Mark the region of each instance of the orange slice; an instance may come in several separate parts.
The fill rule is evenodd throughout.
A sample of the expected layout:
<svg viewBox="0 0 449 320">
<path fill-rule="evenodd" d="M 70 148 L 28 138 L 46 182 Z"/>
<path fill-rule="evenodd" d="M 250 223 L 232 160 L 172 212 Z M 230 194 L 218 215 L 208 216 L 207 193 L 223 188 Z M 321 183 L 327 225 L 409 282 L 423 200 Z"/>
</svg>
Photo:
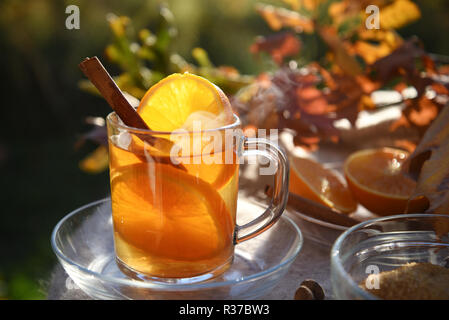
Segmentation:
<svg viewBox="0 0 449 320">
<path fill-rule="evenodd" d="M 204 122 L 208 121 L 217 120 L 221 126 L 232 121 L 232 110 L 231 105 L 228 99 L 221 89 L 206 79 L 199 76 L 188 73 L 180 74 L 176 73 L 165 78 L 150 88 L 141 101 L 137 111 L 150 128 L 154 131 L 160 131 L 171 132 L 191 124 L 193 120 L 197 119 Z"/>
<path fill-rule="evenodd" d="M 358 151 L 349 156 L 344 165 L 344 170 L 348 185 L 354 196 L 364 207 L 373 212 L 380 215 L 386 215 L 403 213 L 406 211 L 409 200 L 416 186 L 416 182 L 403 174 L 401 170 L 402 165 L 408 156 L 408 152 L 402 150 L 390 148 L 380 148 L 376 149 L 369 149 Z M 409 212 L 417 212 L 424 209 L 427 204 L 425 198 L 417 198 L 409 202 Z"/>
<path fill-rule="evenodd" d="M 218 190 L 225 186 L 231 179 L 234 175 L 238 175 L 239 163 L 238 165 L 237 156 L 234 151 L 228 150 L 227 152 L 223 151 L 216 152 L 210 157 L 216 157 L 216 162 L 214 162 L 207 164 L 204 163 L 204 158 L 200 159 L 201 164 L 195 164 L 196 157 L 191 157 L 188 159 L 190 163 L 183 163 L 184 167 L 186 168 L 188 173 L 209 183 L 217 190 Z M 232 162 L 226 164 L 226 152 L 230 153 L 232 157 Z"/>
<path fill-rule="evenodd" d="M 291 171 L 290 178 L 289 191 L 296 194 L 327 206 L 343 213 L 348 213 L 352 212 L 356 209 L 357 205 L 350 192 L 346 186 L 333 171 L 325 168 L 320 164 L 310 159 L 293 156 L 290 156 Z"/>
<path fill-rule="evenodd" d="M 233 113 L 229 100 L 220 88 L 202 77 L 188 73 L 182 74 L 173 74 L 165 78 L 149 89 L 141 101 L 137 111 L 152 130 L 157 131 L 171 132 L 182 128 L 188 132 L 219 128 L 233 121 Z M 176 135 L 172 137 L 164 136 L 164 138 L 175 140 L 179 138 L 183 139 L 188 138 L 187 145 L 190 149 L 187 156 L 178 158 L 191 175 L 210 183 L 216 189 L 223 187 L 234 175 L 238 166 L 235 157 L 233 163 L 227 164 L 223 161 L 217 161 L 212 164 L 208 164 L 203 161 L 203 157 L 216 158 L 225 158 L 224 142 L 225 140 L 223 132 L 201 132 L 201 135 L 189 134 Z M 148 155 L 167 156 L 169 155 L 157 154 L 158 151 L 143 146 L 139 139 L 134 139 L 131 146 L 136 150 L 146 149 Z M 218 151 L 213 147 L 213 150 L 208 149 L 210 138 L 219 135 L 223 139 Z M 226 151 L 234 153 L 231 149 Z M 187 160 L 186 164 L 182 160 Z M 207 154 L 205 149 L 209 150 Z"/>
<path fill-rule="evenodd" d="M 171 166 L 154 163 L 150 164 L 139 163 L 120 168 L 116 174 L 111 173 L 112 204 L 114 228 L 121 238 L 136 247 L 148 253 L 159 257 L 176 258 L 181 260 L 192 261 L 214 257 L 232 244 L 233 224 L 232 217 L 220 195 L 207 183 Z"/>
</svg>

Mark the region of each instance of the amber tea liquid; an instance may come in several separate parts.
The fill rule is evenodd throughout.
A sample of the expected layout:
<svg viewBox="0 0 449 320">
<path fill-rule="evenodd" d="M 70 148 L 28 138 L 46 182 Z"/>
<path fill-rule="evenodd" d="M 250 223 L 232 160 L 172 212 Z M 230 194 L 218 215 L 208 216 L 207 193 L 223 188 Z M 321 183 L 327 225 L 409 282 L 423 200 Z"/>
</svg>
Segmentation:
<svg viewBox="0 0 449 320">
<path fill-rule="evenodd" d="M 220 272 L 232 263 L 238 184 L 238 162 L 225 164 L 225 150 L 215 151 L 214 158 L 223 159 L 222 163 L 208 163 L 202 159 L 202 155 L 190 155 L 188 161 L 183 161 L 183 170 L 169 164 L 160 162 L 150 148 L 143 148 L 136 137 L 131 138 L 129 134 L 125 139 L 118 135 L 109 135 L 111 196 L 115 246 L 118 262 L 130 270 L 153 278 L 187 278 L 209 273 Z"/>
</svg>

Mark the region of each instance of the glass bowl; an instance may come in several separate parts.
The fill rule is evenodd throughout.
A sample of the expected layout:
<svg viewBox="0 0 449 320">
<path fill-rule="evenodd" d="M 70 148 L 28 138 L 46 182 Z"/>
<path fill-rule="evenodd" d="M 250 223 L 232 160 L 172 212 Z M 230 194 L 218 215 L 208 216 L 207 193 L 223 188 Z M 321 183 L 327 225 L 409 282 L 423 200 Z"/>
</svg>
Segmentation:
<svg viewBox="0 0 449 320">
<path fill-rule="evenodd" d="M 369 220 L 352 227 L 343 233 L 336 241 L 331 251 L 331 281 L 334 294 L 336 299 L 378 299 L 377 297 L 362 289 L 358 284 L 365 280 L 371 273 L 375 273 L 392 270 L 405 264 L 414 262 L 419 263 L 425 262 L 447 267 L 449 260 L 449 215 L 423 214 L 403 214 Z"/>
<path fill-rule="evenodd" d="M 52 247 L 58 259 L 67 273 L 78 286 L 93 299 L 238 299 L 254 299 L 262 296 L 270 291 L 286 273 L 300 251 L 303 241 L 302 235 L 299 229 L 289 218 L 284 215 L 269 229 L 256 237 L 236 246 L 233 264 L 225 273 L 218 277 L 207 281 L 190 284 L 178 284 L 147 281 L 132 279 L 123 274 L 118 268 L 115 260 L 110 199 L 103 199 L 84 206 L 70 213 L 59 222 L 54 229 L 51 239 Z M 263 211 L 262 207 L 244 200 L 239 200 L 238 209 L 238 217 L 244 219 Z"/>
</svg>

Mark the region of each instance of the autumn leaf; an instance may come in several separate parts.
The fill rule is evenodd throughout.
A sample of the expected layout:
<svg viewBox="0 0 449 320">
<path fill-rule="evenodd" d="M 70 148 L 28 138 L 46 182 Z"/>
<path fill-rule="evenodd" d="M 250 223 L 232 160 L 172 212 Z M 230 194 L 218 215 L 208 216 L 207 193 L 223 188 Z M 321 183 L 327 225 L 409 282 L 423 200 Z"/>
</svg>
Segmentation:
<svg viewBox="0 0 449 320">
<path fill-rule="evenodd" d="M 421 16 L 420 10 L 416 4 L 409 0 L 395 0 L 392 4 L 385 7 L 380 10 L 380 18 L 379 18 L 381 29 L 398 29 L 419 19 Z"/>
<path fill-rule="evenodd" d="M 283 2 L 289 5 L 292 9 L 296 11 L 297 10 L 301 7 L 301 0 L 283 0 Z"/>
<path fill-rule="evenodd" d="M 357 34 L 359 39 L 363 41 L 375 42 L 379 43 L 383 43 L 387 44 L 391 48 L 395 49 L 402 45 L 404 41 L 400 35 L 394 30 L 372 29 L 368 29 L 367 30 L 365 26 L 361 26 Z"/>
<path fill-rule="evenodd" d="M 335 28 L 331 27 L 321 27 L 318 31 L 320 35 L 323 40 L 329 47 L 335 55 L 335 62 L 344 73 L 354 76 L 363 73 L 362 69 L 360 65 L 357 61 L 354 56 L 349 53 L 348 45 L 339 37 Z"/>
<path fill-rule="evenodd" d="M 368 85 L 363 81 L 370 81 L 366 78 L 355 78 L 342 74 L 332 74 L 321 68 L 312 65 L 307 68 L 296 70 L 285 67 L 270 76 L 266 75 L 235 97 L 233 104 L 237 109 L 245 124 L 267 129 L 274 128 L 283 129 L 287 128 L 296 132 L 295 143 L 311 148 L 322 140 L 338 141 L 340 132 L 335 126 L 335 121 L 341 119 L 348 119 L 351 123 L 355 123 L 359 110 L 363 108 L 363 104 L 369 104 L 369 93 L 376 88 Z M 323 90 L 317 86 L 323 84 L 323 78 L 330 90 Z"/>
<path fill-rule="evenodd" d="M 353 46 L 354 53 L 362 57 L 367 64 L 372 64 L 378 60 L 388 55 L 393 51 L 391 47 L 386 43 L 382 42 L 378 44 L 373 44 L 367 41 L 356 41 Z"/>
<path fill-rule="evenodd" d="M 398 48 L 389 55 L 376 61 L 371 67 L 371 69 L 376 70 L 377 78 L 381 81 L 386 82 L 395 76 L 400 75 L 405 73 L 412 74 L 416 71 L 415 60 L 424 56 L 426 52 L 419 46 L 418 41 L 414 38 L 413 38 L 403 43 L 403 45 Z"/>
<path fill-rule="evenodd" d="M 401 127 L 412 128 L 416 129 L 421 137 L 426 131 L 431 124 L 438 115 L 440 111 L 443 106 L 434 99 L 430 99 L 425 96 L 421 96 L 421 97 L 405 101 L 405 107 L 402 111 L 402 116 L 396 121 L 391 125 L 390 130 L 394 131 Z"/>
<path fill-rule="evenodd" d="M 293 34 L 289 32 L 282 33 L 278 33 L 267 37 L 260 37 L 255 41 L 250 48 L 251 53 L 256 54 L 261 52 L 265 52 L 269 53 L 275 62 L 279 65 L 281 65 L 286 57 L 294 56 L 299 53 L 301 47 L 301 43 L 299 39 Z"/>
<path fill-rule="evenodd" d="M 445 107 L 426 132 L 424 136 L 416 148 L 413 154 L 411 154 L 404 168 L 412 177 L 417 178 L 417 186 L 412 197 L 424 196 L 428 199 L 430 204 L 427 212 L 445 214 L 449 214 L 449 119 L 449 107 Z"/>
<path fill-rule="evenodd" d="M 256 6 L 256 10 L 268 24 L 272 30 L 278 31 L 283 28 L 290 28 L 297 32 L 313 33 L 314 29 L 314 25 L 312 20 L 298 13 L 298 12 L 279 7 L 275 7 L 271 5 L 259 4 Z"/>
</svg>

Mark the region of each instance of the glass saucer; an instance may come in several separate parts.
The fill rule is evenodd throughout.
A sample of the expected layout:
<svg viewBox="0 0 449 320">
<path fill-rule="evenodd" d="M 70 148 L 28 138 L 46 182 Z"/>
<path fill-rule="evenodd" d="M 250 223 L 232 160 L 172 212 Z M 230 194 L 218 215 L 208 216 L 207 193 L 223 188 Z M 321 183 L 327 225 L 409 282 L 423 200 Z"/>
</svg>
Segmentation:
<svg viewBox="0 0 449 320">
<path fill-rule="evenodd" d="M 70 213 L 59 222 L 53 230 L 51 241 L 53 250 L 67 273 L 84 292 L 94 299 L 255 299 L 269 292 L 287 272 L 290 266 L 300 252 L 303 242 L 301 231 L 292 220 L 284 214 L 271 228 L 260 235 L 236 246 L 233 264 L 225 273 L 216 278 L 192 284 L 166 283 L 132 279 L 120 271 L 115 260 L 110 199 L 108 198 L 84 206 Z M 263 212 L 263 208 L 256 203 L 243 199 L 239 199 L 238 208 L 238 222 L 248 219 Z"/>
</svg>

